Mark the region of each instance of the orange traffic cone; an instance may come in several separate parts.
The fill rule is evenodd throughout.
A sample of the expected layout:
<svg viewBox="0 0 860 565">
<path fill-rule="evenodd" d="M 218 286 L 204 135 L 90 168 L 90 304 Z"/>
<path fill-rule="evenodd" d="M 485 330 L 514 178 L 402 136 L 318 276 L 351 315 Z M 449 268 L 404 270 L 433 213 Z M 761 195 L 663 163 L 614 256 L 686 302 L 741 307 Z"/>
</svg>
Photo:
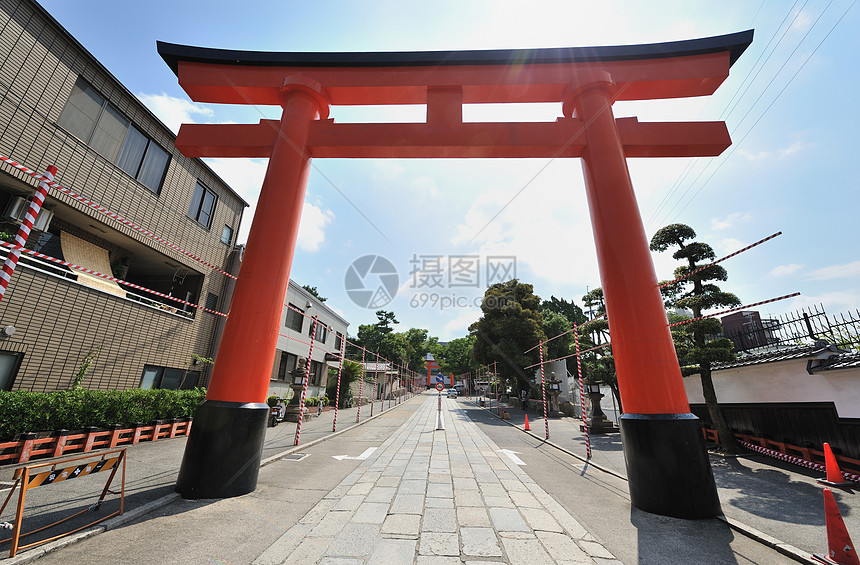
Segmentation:
<svg viewBox="0 0 860 565">
<path fill-rule="evenodd" d="M 857 554 L 846 528 L 831 490 L 826 488 L 823 489 L 828 547 L 828 555 L 813 554 L 813 558 L 818 561 L 830 565 L 860 565 Z"/>
<path fill-rule="evenodd" d="M 524 430 L 528 431 L 530 430 L 529 419 L 528 421 L 528 416 L 526 413 L 525 417 L 525 421 Z"/>
<path fill-rule="evenodd" d="M 839 467 L 836 459 L 829 444 L 823 443 L 824 448 L 826 472 L 826 478 L 817 480 L 819 483 L 834 487 L 845 488 L 855 486 L 857 482 L 846 480 Z"/>
</svg>

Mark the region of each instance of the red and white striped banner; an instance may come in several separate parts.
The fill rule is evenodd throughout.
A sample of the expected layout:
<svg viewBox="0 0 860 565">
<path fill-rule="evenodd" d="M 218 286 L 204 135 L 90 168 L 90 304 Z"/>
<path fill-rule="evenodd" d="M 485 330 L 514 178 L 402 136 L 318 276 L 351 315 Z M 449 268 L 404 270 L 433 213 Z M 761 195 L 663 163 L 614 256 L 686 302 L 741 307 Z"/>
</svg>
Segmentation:
<svg viewBox="0 0 860 565">
<path fill-rule="evenodd" d="M 20 252 L 57 264 L 62 265 L 81 272 L 120 284 L 145 292 L 205 311 L 220 316 L 227 317 L 227 314 L 206 308 L 206 307 L 183 300 L 121 279 L 59 259 L 37 252 L 33 250 L 24 248 L 17 244 L 10 244 L 0 240 L 0 245 L 10 249 L 10 255 L 16 251 Z"/>
<path fill-rule="evenodd" d="M 332 432 L 337 432 L 337 420 L 339 405 L 339 401 L 341 382 L 342 370 L 344 362 L 346 344 L 342 342 L 341 355 L 338 368 L 336 391 L 334 402 L 335 404 L 333 422 Z"/>
<path fill-rule="evenodd" d="M 690 277 L 691 276 L 711 267 L 719 263 L 735 256 L 772 239 L 782 234 L 782 232 L 778 232 L 771 235 L 719 259 L 697 269 L 683 276 L 659 285 L 659 288 L 663 288 L 670 285 Z"/>
<path fill-rule="evenodd" d="M 579 391 L 580 395 L 580 413 L 585 438 L 587 459 L 591 459 L 591 449 L 588 425 L 587 418 L 585 412 L 585 395 L 582 371 L 580 345 L 578 329 L 578 325 L 574 322 L 574 337 L 577 367 Z"/>
<path fill-rule="evenodd" d="M 539 344 L 540 370 L 543 408 L 545 425 L 545 433 L 546 435 L 545 439 L 549 440 L 548 414 L 546 394 L 546 386 L 544 365 L 543 356 L 543 345 L 545 343 L 541 340 Z"/>
<path fill-rule="evenodd" d="M 745 309 L 793 297 L 800 296 L 799 291 L 791 294 L 786 295 L 755 303 L 738 307 L 707 315 L 691 319 L 673 323 L 668 325 L 671 327 L 682 325 L 701 320 L 718 316 Z"/>
<path fill-rule="evenodd" d="M 52 165 L 47 168 L 46 173 L 42 177 L 34 194 L 24 218 L 15 237 L 15 243 L 23 249 L 46 197 L 48 186 L 48 182 L 52 181 L 57 172 L 57 168 Z M 7 288 L 20 256 L 21 252 L 16 249 L 12 249 L 8 254 L 0 275 L 0 301 L 4 296 Z"/>
<path fill-rule="evenodd" d="M 305 406 L 307 389 L 311 374 L 312 359 L 318 316 L 314 316 L 312 322 L 312 326 L 309 351 L 307 361 L 307 369 L 303 384 L 302 392 L 299 407 L 299 412 L 294 445 L 299 445 L 301 431 Z"/>
<path fill-rule="evenodd" d="M 34 177 L 52 187 L 91 208 L 100 212 L 130 228 L 153 239 L 190 258 L 229 277 L 235 279 L 235 276 L 170 242 L 141 227 L 119 215 L 56 183 L 46 175 L 42 175 L 24 166 L 5 156 L 0 155 L 0 160 L 29 175 Z"/>
<path fill-rule="evenodd" d="M 359 383 L 359 396 L 358 401 L 356 423 L 360 422 L 360 416 L 362 401 L 363 384 L 365 379 L 365 372 L 366 348 L 362 345 L 362 362 L 361 375 Z"/>
<path fill-rule="evenodd" d="M 826 472 L 826 465 L 810 461 L 778 451 L 760 446 L 742 440 L 738 440 L 741 445 L 750 450 L 784 461 L 815 470 Z M 840 470 L 844 478 L 850 481 L 860 482 L 860 475 L 846 472 Z"/>
</svg>

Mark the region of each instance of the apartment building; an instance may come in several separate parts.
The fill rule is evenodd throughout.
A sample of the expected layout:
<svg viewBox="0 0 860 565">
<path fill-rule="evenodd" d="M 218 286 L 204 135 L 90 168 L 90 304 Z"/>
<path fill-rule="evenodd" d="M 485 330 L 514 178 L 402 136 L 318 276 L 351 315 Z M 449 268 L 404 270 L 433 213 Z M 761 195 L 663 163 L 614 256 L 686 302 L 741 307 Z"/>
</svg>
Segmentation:
<svg viewBox="0 0 860 565">
<path fill-rule="evenodd" d="M 327 383 L 328 368 L 338 368 L 347 335 L 348 322 L 312 294 L 290 279 L 283 311 L 283 323 L 279 333 L 277 349 L 268 394 L 286 398 L 290 393 L 291 372 L 295 368 L 299 358 L 307 359 L 310 349 L 313 318 L 317 319 L 308 378 L 308 396 L 324 396 Z"/>
<path fill-rule="evenodd" d="M 67 388 L 83 370 L 83 386 L 96 389 L 153 388 L 188 388 L 206 383 L 208 365 L 199 358 L 215 357 L 215 337 L 224 317 L 194 308 L 194 304 L 225 313 L 233 279 L 222 273 L 238 262 L 235 240 L 246 203 L 201 160 L 185 158 L 174 146 L 174 134 L 38 4 L 30 0 L 1 0 L 0 5 L 0 153 L 41 173 L 49 164 L 58 167 L 56 182 L 219 269 L 214 269 L 56 189 L 51 189 L 26 246 L 40 253 L 86 267 L 190 303 L 184 304 L 23 255 L 0 306 L 0 389 L 46 391 Z M 15 235 L 37 182 L 29 175 L 0 162 L 0 231 Z M 8 249 L 0 249 L 0 261 L 4 260 Z M 84 372 L 86 359 L 93 361 Z"/>
</svg>

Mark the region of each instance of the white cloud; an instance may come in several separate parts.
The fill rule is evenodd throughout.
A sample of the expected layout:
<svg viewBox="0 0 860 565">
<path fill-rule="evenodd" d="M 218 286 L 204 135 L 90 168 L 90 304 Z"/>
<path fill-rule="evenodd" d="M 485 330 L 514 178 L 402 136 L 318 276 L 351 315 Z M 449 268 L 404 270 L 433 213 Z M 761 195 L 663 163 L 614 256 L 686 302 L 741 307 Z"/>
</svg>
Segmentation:
<svg viewBox="0 0 860 565">
<path fill-rule="evenodd" d="M 735 212 L 722 219 L 714 218 L 711 219 L 711 228 L 715 230 L 724 230 L 743 222 L 750 222 L 753 218 L 753 214 L 746 212 Z"/>
<path fill-rule="evenodd" d="M 332 211 L 318 207 L 308 202 L 305 202 L 298 234 L 298 247 L 304 251 L 313 252 L 317 252 L 325 240 L 325 228 L 334 220 L 334 215 Z"/>
<path fill-rule="evenodd" d="M 716 252 L 720 255 L 726 255 L 734 252 L 744 247 L 744 243 L 735 238 L 724 238 L 714 245 Z"/>
<path fill-rule="evenodd" d="M 833 265 L 814 270 L 805 277 L 810 280 L 827 280 L 843 278 L 853 278 L 860 277 L 860 261 L 853 262 L 839 265 Z"/>
<path fill-rule="evenodd" d="M 779 277 L 790 276 L 804 268 L 804 264 L 791 263 L 790 264 L 778 266 L 771 270 L 771 275 L 775 277 Z"/>
<path fill-rule="evenodd" d="M 779 160 L 789 157 L 809 148 L 811 146 L 803 141 L 799 140 L 785 147 L 771 150 L 762 150 L 757 152 L 753 152 L 743 149 L 739 150 L 739 153 L 751 161 L 768 160 Z"/>
<path fill-rule="evenodd" d="M 140 93 L 136 96 L 160 119 L 176 134 L 179 130 L 179 126 L 183 123 L 195 123 L 194 115 L 209 117 L 214 115 L 213 110 L 190 101 L 170 96 L 162 92 L 161 94 L 150 94 Z"/>
<path fill-rule="evenodd" d="M 815 306 L 822 305 L 829 315 L 855 310 L 860 302 L 860 290 L 843 291 L 825 292 L 815 295 L 802 295 L 791 300 L 785 308 L 786 311 L 798 310 Z"/>
<path fill-rule="evenodd" d="M 244 199 L 249 202 L 249 207 L 244 213 L 241 227 L 236 242 L 241 243 L 246 242 L 255 212 L 260 191 L 268 163 L 268 159 L 226 158 L 206 158 L 205 162 Z M 332 211 L 306 201 L 304 205 L 299 231 L 298 247 L 305 251 L 316 252 L 325 241 L 325 228 L 335 219 Z"/>
<path fill-rule="evenodd" d="M 448 340 L 467 335 L 469 326 L 480 318 L 482 314 L 481 310 L 477 308 L 467 310 L 459 316 L 451 320 L 445 324 L 444 329 L 445 333 L 443 338 Z"/>
</svg>

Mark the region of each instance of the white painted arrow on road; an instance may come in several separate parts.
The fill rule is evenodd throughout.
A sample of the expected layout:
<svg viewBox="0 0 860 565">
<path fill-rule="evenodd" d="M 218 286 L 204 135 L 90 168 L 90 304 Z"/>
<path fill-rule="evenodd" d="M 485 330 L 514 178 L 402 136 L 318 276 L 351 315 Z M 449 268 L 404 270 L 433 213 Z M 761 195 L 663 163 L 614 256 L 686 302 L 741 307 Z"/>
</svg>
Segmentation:
<svg viewBox="0 0 860 565">
<path fill-rule="evenodd" d="M 366 460 L 378 447 L 372 447 L 367 449 L 360 455 L 356 457 L 345 455 L 331 456 L 339 461 L 346 460 Z"/>
<path fill-rule="evenodd" d="M 519 453 L 514 451 L 506 449 L 501 450 L 497 450 L 497 452 L 502 453 L 508 456 L 514 464 L 523 466 L 527 464 L 515 455 Z"/>
</svg>

